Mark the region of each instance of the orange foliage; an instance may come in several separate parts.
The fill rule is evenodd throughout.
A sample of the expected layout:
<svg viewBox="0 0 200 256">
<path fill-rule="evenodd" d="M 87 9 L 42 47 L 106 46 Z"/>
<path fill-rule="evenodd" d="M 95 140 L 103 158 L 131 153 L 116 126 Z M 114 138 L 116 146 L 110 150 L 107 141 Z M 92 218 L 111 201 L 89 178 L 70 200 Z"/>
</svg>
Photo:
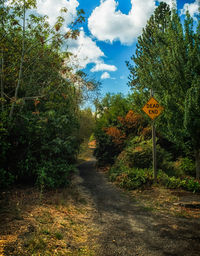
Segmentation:
<svg viewBox="0 0 200 256">
<path fill-rule="evenodd" d="M 139 114 L 135 113 L 131 110 L 130 110 L 125 117 L 126 118 L 120 117 L 118 117 L 118 121 L 124 126 L 129 129 L 132 128 L 138 127 L 142 122 L 143 120 L 142 116 Z"/>
<path fill-rule="evenodd" d="M 66 99 L 67 99 L 68 96 L 66 94 L 62 93 L 63 98 Z"/>
<path fill-rule="evenodd" d="M 135 128 L 137 130 L 142 126 L 143 122 L 143 117 L 141 115 L 134 112 L 132 111 L 134 110 L 129 110 L 129 111 L 126 115 L 125 117 L 121 117 L 121 116 L 118 117 L 118 121 L 127 129 L 131 129 Z"/>
<path fill-rule="evenodd" d="M 34 105 L 36 106 L 41 102 L 39 100 L 35 99 L 34 101 Z"/>
<path fill-rule="evenodd" d="M 38 111 L 34 112 L 31 113 L 34 115 L 39 115 L 41 113 Z"/>
<path fill-rule="evenodd" d="M 111 136 L 112 138 L 113 143 L 117 144 L 118 145 L 122 144 L 123 143 L 125 138 L 125 134 L 121 133 L 123 132 L 121 131 L 116 127 L 111 127 L 103 129 L 105 130 L 107 135 Z"/>
<path fill-rule="evenodd" d="M 151 127 L 147 127 L 143 128 L 143 130 L 141 131 L 141 135 L 145 138 L 144 139 L 152 138 L 151 137 L 152 132 Z"/>
</svg>

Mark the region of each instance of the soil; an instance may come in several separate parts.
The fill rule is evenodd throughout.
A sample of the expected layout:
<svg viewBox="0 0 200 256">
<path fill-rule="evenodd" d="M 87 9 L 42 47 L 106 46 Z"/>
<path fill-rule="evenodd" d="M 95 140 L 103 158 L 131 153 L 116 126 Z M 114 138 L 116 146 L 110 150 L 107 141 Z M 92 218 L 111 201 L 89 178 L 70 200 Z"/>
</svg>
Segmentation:
<svg viewBox="0 0 200 256">
<path fill-rule="evenodd" d="M 184 218 L 184 216 L 174 216 L 165 211 L 153 211 L 154 208 L 146 207 L 139 201 L 137 200 L 137 196 L 126 194 L 114 185 L 108 182 L 104 174 L 95 170 L 95 161 L 89 161 L 80 165 L 80 177 L 79 184 L 93 207 L 92 223 L 94 232 L 89 235 L 97 245 L 96 256 L 150 256 L 195 256 L 199 255 L 200 247 L 200 218 Z"/>
<path fill-rule="evenodd" d="M 14 188 L 9 191 L 0 191 L 0 256 L 115 256 L 198 256 L 200 249 L 200 210 L 195 207 L 188 209 L 187 205 L 198 205 L 200 201 L 200 195 L 178 190 L 169 190 L 159 187 L 147 188 L 146 190 L 124 191 L 108 181 L 105 170 L 97 170 L 95 159 L 91 159 L 79 165 L 79 175 L 74 175 L 73 182 L 69 188 L 52 191 L 46 191 L 42 193 L 35 188 Z"/>
</svg>

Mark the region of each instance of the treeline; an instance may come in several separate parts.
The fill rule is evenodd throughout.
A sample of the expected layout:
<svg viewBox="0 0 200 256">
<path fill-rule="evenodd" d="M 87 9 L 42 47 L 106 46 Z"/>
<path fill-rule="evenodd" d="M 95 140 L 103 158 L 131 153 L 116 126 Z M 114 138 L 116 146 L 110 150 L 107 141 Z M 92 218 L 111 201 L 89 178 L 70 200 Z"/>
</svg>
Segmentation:
<svg viewBox="0 0 200 256">
<path fill-rule="evenodd" d="M 69 176 L 74 169 L 74 165 L 79 149 L 80 144 L 83 139 L 79 129 L 82 112 L 80 106 L 91 91 L 95 91 L 99 84 L 89 79 L 83 72 L 76 72 L 69 66 L 71 54 L 67 50 L 67 40 L 71 39 L 76 39 L 79 33 L 77 27 L 78 23 L 84 21 L 83 15 L 83 11 L 79 10 L 77 14 L 77 20 L 73 22 L 68 32 L 64 32 L 63 26 L 64 22 L 63 13 L 68 12 L 65 8 L 61 10 L 60 16 L 54 26 L 50 27 L 46 17 L 36 15 L 32 10 L 36 8 L 36 0 L 18 0 L 8 4 L 8 1 L 0 0 L 0 7 L 0 82 L 1 86 L 0 105 L 0 187 L 4 187 L 9 186 L 14 183 L 25 183 L 38 184 L 41 188 L 46 187 L 52 188 L 64 185 L 69 181 Z"/>
<path fill-rule="evenodd" d="M 138 40 L 135 53 L 127 64 L 130 71 L 129 84 L 132 89 L 132 94 L 127 97 L 120 95 L 107 95 L 97 106 L 99 116 L 96 127 L 95 134 L 97 141 L 97 146 L 95 153 L 100 165 L 112 164 L 109 173 L 111 179 L 117 182 L 122 186 L 130 189 L 141 186 L 145 184 L 151 184 L 153 179 L 152 170 L 152 156 L 151 123 L 150 118 L 143 113 L 142 108 L 150 97 L 150 91 L 153 90 L 155 97 L 164 108 L 164 112 L 156 119 L 157 143 L 158 181 L 169 187 L 180 187 L 194 191 L 200 191 L 200 184 L 198 181 L 200 174 L 200 57 L 200 20 L 195 20 L 187 13 L 183 22 L 175 10 L 170 10 L 169 6 L 165 3 L 160 4 L 152 15 Z"/>
</svg>

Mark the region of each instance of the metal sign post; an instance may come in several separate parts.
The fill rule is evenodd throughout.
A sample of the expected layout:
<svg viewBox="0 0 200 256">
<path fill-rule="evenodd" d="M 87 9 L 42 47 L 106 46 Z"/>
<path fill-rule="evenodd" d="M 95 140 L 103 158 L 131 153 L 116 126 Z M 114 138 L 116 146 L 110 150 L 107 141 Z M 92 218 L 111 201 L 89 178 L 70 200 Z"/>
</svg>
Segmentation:
<svg viewBox="0 0 200 256">
<path fill-rule="evenodd" d="M 156 153 L 156 134 L 155 125 L 155 121 L 154 119 L 160 115 L 163 110 L 163 108 L 159 103 L 153 96 L 153 91 L 151 88 L 150 94 L 151 98 L 149 100 L 142 109 L 152 120 L 152 147 L 153 165 L 153 171 L 154 181 L 156 181 L 157 177 L 157 170 Z"/>
<path fill-rule="evenodd" d="M 157 178 L 157 168 L 156 153 L 156 134 L 155 123 L 153 119 L 152 124 L 152 145 L 153 149 L 152 147 L 153 157 L 153 176 L 155 182 Z"/>
</svg>

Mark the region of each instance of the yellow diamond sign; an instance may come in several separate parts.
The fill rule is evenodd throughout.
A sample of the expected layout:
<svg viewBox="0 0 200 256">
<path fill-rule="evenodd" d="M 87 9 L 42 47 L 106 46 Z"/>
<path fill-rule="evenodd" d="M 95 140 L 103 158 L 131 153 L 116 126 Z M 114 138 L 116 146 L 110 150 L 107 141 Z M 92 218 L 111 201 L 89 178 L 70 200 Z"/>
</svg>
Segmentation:
<svg viewBox="0 0 200 256">
<path fill-rule="evenodd" d="M 141 109 L 153 120 L 160 115 L 163 110 L 163 108 L 154 97 L 149 98 L 151 99 L 145 104 L 145 106 Z"/>
</svg>

